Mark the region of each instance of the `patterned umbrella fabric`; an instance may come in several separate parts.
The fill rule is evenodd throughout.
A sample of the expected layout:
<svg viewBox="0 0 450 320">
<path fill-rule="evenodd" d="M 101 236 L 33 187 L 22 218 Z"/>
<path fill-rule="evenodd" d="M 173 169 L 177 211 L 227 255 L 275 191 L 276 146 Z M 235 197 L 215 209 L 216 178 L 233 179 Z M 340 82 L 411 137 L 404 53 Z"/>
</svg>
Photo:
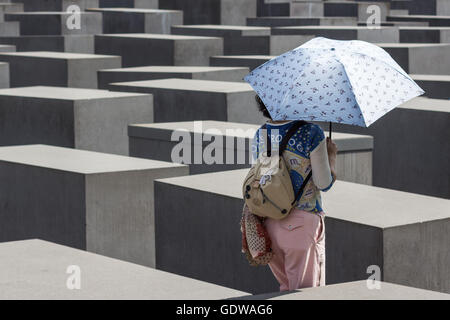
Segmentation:
<svg viewBox="0 0 450 320">
<path fill-rule="evenodd" d="M 334 122 L 367 127 L 394 108 L 407 101 L 425 93 L 392 58 L 388 53 L 378 46 L 362 41 L 341 41 L 319 37 L 311 40 L 293 50 L 274 58 L 250 72 L 244 79 L 251 85 L 267 107 L 273 120 L 304 120 Z"/>
</svg>

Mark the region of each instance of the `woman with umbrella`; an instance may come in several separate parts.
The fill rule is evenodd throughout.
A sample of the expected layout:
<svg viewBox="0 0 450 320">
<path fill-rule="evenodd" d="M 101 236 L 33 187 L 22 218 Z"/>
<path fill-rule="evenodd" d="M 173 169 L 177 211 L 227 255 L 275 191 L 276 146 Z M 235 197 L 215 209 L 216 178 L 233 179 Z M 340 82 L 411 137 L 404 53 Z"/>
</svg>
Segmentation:
<svg viewBox="0 0 450 320">
<path fill-rule="evenodd" d="M 389 54 L 379 47 L 363 41 L 340 41 L 323 38 L 316 38 L 301 46 L 269 61 L 249 73 L 244 79 L 258 92 L 256 99 L 263 114 L 270 119 L 263 127 L 270 140 L 261 138 L 261 128 L 255 136 L 253 150 L 255 159 L 265 148 L 263 141 L 279 142 L 293 125 L 295 121 L 302 120 L 330 122 L 330 137 L 326 139 L 322 130 L 317 124 L 303 123 L 289 141 L 283 154 L 295 192 L 304 188 L 299 197 L 296 207 L 283 220 L 265 219 L 265 226 L 271 239 L 273 255 L 269 265 L 280 286 L 280 291 L 325 285 L 325 273 L 324 215 L 320 192 L 330 190 L 336 178 L 335 165 L 337 150 L 336 146 L 331 140 L 331 122 L 362 126 L 367 127 L 395 107 L 423 93 L 423 91 L 390 56 Z"/>
</svg>

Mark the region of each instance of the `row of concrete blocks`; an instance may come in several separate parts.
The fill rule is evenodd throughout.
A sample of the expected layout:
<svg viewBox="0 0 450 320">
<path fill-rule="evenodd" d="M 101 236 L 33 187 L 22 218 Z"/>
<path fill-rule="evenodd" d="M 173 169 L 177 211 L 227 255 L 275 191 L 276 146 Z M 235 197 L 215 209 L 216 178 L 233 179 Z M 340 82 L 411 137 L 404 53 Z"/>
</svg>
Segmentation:
<svg viewBox="0 0 450 320">
<path fill-rule="evenodd" d="M 91 88 L 97 88 L 97 70 L 125 67 L 158 65 L 163 66 L 205 66 L 209 65 L 227 67 L 246 67 L 252 69 L 275 56 L 231 55 L 226 56 L 222 55 L 222 39 L 209 37 L 170 35 L 168 39 L 160 35 L 136 35 L 132 36 L 99 36 L 97 55 L 89 54 L 32 51 L 28 52 L 0 52 L 0 61 L 10 63 L 10 75 L 12 87 L 42 84 Z M 413 74 L 449 75 L 450 71 L 450 65 L 446 59 L 450 49 L 450 44 L 378 44 L 383 48 L 393 57 L 406 72 Z M 42 70 L 31 75 L 23 71 L 31 68 Z M 9 46 L 0 46 L 0 50 L 14 50 Z M 47 74 L 46 78 L 42 80 L 41 71 Z M 424 56 L 432 56 L 434 59 L 424 59 Z M 103 88 L 106 83 L 100 84 Z M 164 50 L 155 50 L 157 48 Z"/>
<path fill-rule="evenodd" d="M 11 64 L 11 69 L 3 62 L 0 74 L 1 82 L 0 87 L 9 87 L 11 77 L 11 87 L 17 87 L 40 84 L 49 85 L 108 89 L 110 83 L 171 78 L 181 78 L 205 80 L 241 81 L 247 72 L 275 56 L 214 56 L 210 58 L 210 63 L 216 67 L 153 66 L 104 69 L 110 67 L 120 67 L 120 61 L 119 57 L 96 55 L 50 52 L 24 52 L 3 55 L 0 53 L 0 59 Z M 426 72 L 448 74 L 446 59 L 450 45 L 397 45 L 381 44 L 407 72 L 411 73 L 412 78 L 426 91 L 425 95 L 431 98 L 444 99 L 450 98 L 449 90 L 450 82 L 449 76 L 434 74 L 430 75 L 422 74 Z M 45 79 L 41 78 L 39 73 L 25 77 L 22 71 L 24 66 L 38 66 L 43 72 L 52 71 Z M 11 52 L 15 50 L 14 46 L 6 45 L 0 45 L 0 52 Z M 422 59 L 425 54 L 431 54 L 435 57 L 427 63 Z"/>
<path fill-rule="evenodd" d="M 211 120 L 258 124 L 264 121 L 263 116 L 258 113 L 253 90 L 247 83 L 241 82 L 170 78 L 166 79 L 112 83 L 107 87 L 117 92 L 54 87 L 29 87 L 0 90 L 0 95 L 4 124 L 1 128 L 0 144 L 7 145 L 33 143 L 45 143 L 127 155 L 128 148 L 127 125 L 131 123 L 171 122 L 178 121 Z M 448 149 L 444 148 L 449 127 L 449 101 L 425 98 L 417 98 L 397 108 L 368 129 L 361 129 L 344 126 L 335 126 L 338 131 L 373 135 L 377 142 L 374 152 L 374 185 L 448 198 L 450 197 L 448 181 L 443 174 L 447 169 Z M 235 75 L 245 73 L 247 69 L 223 69 L 198 71 L 200 77 L 217 77 L 221 74 Z M 149 67 L 148 74 L 163 78 L 168 70 Z M 189 77 L 194 77 L 194 72 L 188 68 L 177 71 Z M 111 77 L 122 77 L 122 69 L 111 71 Z M 134 109 L 123 115 L 123 102 Z M 144 146 L 141 152 L 151 152 L 152 147 Z M 427 145 L 427 152 L 416 152 L 422 148 Z M 55 118 L 51 126 L 46 117 Z M 55 110 L 60 111 L 56 117 Z"/>
<path fill-rule="evenodd" d="M 182 11 L 169 10 L 149 9 L 119 8 L 93 8 L 79 14 L 79 24 L 80 28 L 72 28 L 67 23 L 74 14 L 70 12 L 14 12 L 4 14 L 4 20 L 12 22 L 15 21 L 20 23 L 20 35 L 69 35 L 115 33 L 170 33 L 170 26 L 183 24 L 183 15 Z"/>
<path fill-rule="evenodd" d="M 158 49 L 164 48 L 164 43 L 171 42 L 197 43 L 201 46 L 209 40 L 210 46 L 216 47 L 215 54 L 237 55 L 244 54 L 277 55 L 296 47 L 316 36 L 320 36 L 344 40 L 351 40 L 355 39 L 377 43 L 402 43 L 406 45 L 410 43 L 450 43 L 450 27 L 431 27 L 427 28 L 419 27 L 383 27 L 374 30 L 359 26 L 303 26 L 270 28 L 268 27 L 205 25 L 193 25 L 173 26 L 171 30 L 173 34 L 192 37 L 187 38 L 161 33 L 169 30 L 172 23 L 150 24 L 154 34 L 144 33 L 131 33 L 142 28 L 120 28 L 125 33 L 98 35 L 98 36 L 82 34 L 74 35 L 56 34 L 52 31 L 50 35 L 41 36 L 37 35 L 10 35 L 0 34 L 0 43 L 16 45 L 18 51 L 62 51 L 86 53 L 104 53 L 111 50 L 111 46 L 118 46 L 118 51 L 122 46 L 145 47 L 153 47 L 158 40 Z M 31 31 L 41 33 L 35 23 L 29 25 Z M 140 20 L 133 17 L 131 25 L 138 24 Z M 122 24 L 113 24 L 120 27 Z"/>
<path fill-rule="evenodd" d="M 156 9 L 166 9 L 183 11 L 187 23 L 201 23 L 230 24 L 245 25 L 246 17 L 256 17 L 256 10 L 257 0 L 232 0 L 204 1 L 193 0 L 189 1 L 169 0 L 160 1 L 156 0 L 123 0 L 117 1 L 99 0 L 13 0 L 11 2 L 19 2 L 24 4 L 24 11 L 39 11 L 62 12 L 66 11 L 67 7 L 71 5 L 76 5 L 83 11 L 90 8 L 124 7 L 129 8 Z"/>
<path fill-rule="evenodd" d="M 188 166 L 173 163 L 41 145 L 0 147 L 0 203 L 1 207 L 0 242 L 38 238 L 174 273 L 251 293 L 263 293 L 277 291 L 277 285 L 268 268 L 251 268 L 240 251 L 241 241 L 239 227 L 240 211 L 242 207 L 241 183 L 248 169 L 190 175 Z M 324 197 L 326 213 L 327 284 L 366 279 L 369 266 L 378 266 L 383 274 L 381 280 L 443 292 L 450 292 L 447 268 L 450 262 L 448 249 L 450 221 L 449 200 L 424 196 L 348 182 L 339 181 Z"/>
<path fill-rule="evenodd" d="M 274 293 L 254 296 L 244 292 L 181 276 L 150 268 L 144 267 L 40 240 L 26 240 L 0 244 L 0 254 L 8 263 L 2 265 L 0 276 L 0 291 L 0 299 L 28 300 L 32 299 L 93 300 L 101 299 L 126 300 L 132 299 L 137 300 L 216 300 L 220 299 L 241 300 L 283 299 L 309 300 L 311 299 L 328 300 L 342 299 L 381 300 L 399 299 L 406 300 L 449 300 L 450 295 L 427 290 L 408 287 L 382 282 L 379 288 L 371 290 L 365 281 L 354 282 L 317 288 L 305 289 L 287 294 Z M 66 284 L 68 275 L 65 270 L 81 275 L 79 284 L 81 290 L 69 290 Z"/>
</svg>

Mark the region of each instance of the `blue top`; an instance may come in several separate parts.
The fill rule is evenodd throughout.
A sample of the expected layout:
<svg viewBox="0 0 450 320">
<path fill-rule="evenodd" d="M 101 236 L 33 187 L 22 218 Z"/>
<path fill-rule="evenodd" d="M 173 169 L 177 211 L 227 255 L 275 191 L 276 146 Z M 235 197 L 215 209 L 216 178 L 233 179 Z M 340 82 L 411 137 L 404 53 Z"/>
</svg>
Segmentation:
<svg viewBox="0 0 450 320">
<path fill-rule="evenodd" d="M 325 143 L 325 136 L 323 130 L 317 124 L 307 123 L 301 127 L 290 139 L 283 154 L 283 156 L 289 169 L 290 175 L 295 193 L 299 190 L 304 180 L 312 169 L 310 155 L 321 143 Z M 319 213 L 323 211 L 320 190 L 314 183 L 313 179 L 310 179 L 303 192 L 297 207 L 302 210 Z M 273 145 L 272 149 L 277 151 L 278 145 L 281 141 L 294 122 L 290 122 L 279 124 L 266 123 L 267 134 L 269 135 Z M 265 136 L 265 130 L 261 126 L 256 133 L 253 141 L 252 150 L 253 158 L 256 159 L 260 151 L 266 151 L 264 134 Z M 333 178 L 330 185 L 321 191 L 326 191 L 330 189 L 333 183 Z"/>
</svg>

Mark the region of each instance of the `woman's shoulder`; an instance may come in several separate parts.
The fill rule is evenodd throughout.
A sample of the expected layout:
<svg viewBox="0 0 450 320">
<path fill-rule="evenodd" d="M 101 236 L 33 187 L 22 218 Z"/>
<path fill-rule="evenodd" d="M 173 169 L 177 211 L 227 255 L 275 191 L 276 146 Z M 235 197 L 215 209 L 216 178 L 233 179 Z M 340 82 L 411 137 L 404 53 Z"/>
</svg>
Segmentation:
<svg viewBox="0 0 450 320">
<path fill-rule="evenodd" d="M 301 132 L 301 135 L 302 139 L 306 145 L 305 147 L 310 151 L 314 150 L 325 138 L 325 136 L 324 132 L 320 126 L 316 124 L 308 122 L 300 128 Z"/>
</svg>

